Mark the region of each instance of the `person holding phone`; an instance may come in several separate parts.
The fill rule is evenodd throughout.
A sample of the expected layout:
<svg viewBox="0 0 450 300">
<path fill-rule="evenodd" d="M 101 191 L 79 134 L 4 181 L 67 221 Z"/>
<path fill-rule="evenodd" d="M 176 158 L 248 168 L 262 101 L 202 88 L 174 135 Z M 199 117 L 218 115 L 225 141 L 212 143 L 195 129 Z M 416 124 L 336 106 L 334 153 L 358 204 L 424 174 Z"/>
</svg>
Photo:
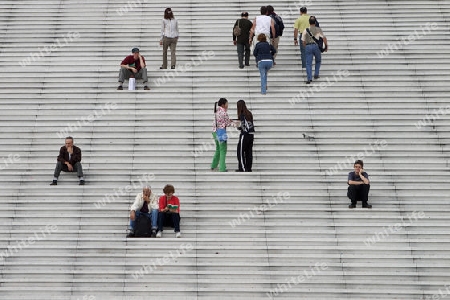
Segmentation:
<svg viewBox="0 0 450 300">
<path fill-rule="evenodd" d="M 372 208 L 372 205 L 368 204 L 368 197 L 370 186 L 369 175 L 364 171 L 363 167 L 364 165 L 362 160 L 357 160 L 354 164 L 354 171 L 348 173 L 348 191 L 347 195 L 351 202 L 350 206 L 348 207 L 352 209 L 356 207 L 357 201 L 362 201 L 362 208 Z"/>
</svg>

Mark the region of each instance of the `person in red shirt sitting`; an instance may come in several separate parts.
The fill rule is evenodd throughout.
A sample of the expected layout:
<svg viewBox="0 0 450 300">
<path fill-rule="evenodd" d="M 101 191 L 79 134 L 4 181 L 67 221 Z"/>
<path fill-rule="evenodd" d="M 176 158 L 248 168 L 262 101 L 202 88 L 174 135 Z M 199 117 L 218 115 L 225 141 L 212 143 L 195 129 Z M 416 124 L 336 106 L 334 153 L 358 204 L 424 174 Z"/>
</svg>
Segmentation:
<svg viewBox="0 0 450 300">
<path fill-rule="evenodd" d="M 156 236 L 157 238 L 161 238 L 164 224 L 164 219 L 167 217 L 171 217 L 174 226 L 175 236 L 177 238 L 181 237 L 180 226 L 180 203 L 178 197 L 174 196 L 175 189 L 173 185 L 168 184 L 164 187 L 163 191 L 165 195 L 160 197 L 159 202 L 158 227 L 158 232 Z"/>
<path fill-rule="evenodd" d="M 144 57 L 139 53 L 139 48 L 132 48 L 132 55 L 128 55 L 121 63 L 121 68 L 119 74 L 119 83 L 118 90 L 123 90 L 123 83 L 125 79 L 130 79 L 128 78 L 133 77 L 136 79 L 142 79 L 144 86 L 144 90 L 150 90 L 147 84 L 148 82 L 146 65 Z"/>
</svg>

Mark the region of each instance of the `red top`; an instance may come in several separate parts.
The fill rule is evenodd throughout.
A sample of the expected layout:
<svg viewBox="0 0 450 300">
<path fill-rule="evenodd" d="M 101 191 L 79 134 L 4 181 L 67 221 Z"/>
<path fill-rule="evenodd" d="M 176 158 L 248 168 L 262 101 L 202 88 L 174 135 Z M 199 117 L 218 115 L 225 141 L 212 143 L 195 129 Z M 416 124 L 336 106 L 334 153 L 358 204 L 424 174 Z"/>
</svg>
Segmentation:
<svg viewBox="0 0 450 300">
<path fill-rule="evenodd" d="M 127 65 L 131 67 L 133 67 L 138 71 L 142 68 L 140 65 L 140 61 L 139 57 L 136 61 L 134 58 L 134 55 L 128 55 L 121 63 L 121 65 Z M 141 56 L 144 63 L 145 65 L 145 60 L 143 56 Z"/>
<path fill-rule="evenodd" d="M 159 202 L 159 207 L 160 211 L 164 210 L 167 206 L 168 204 L 177 205 L 178 205 L 178 209 L 176 211 L 178 214 L 180 211 L 180 205 L 179 198 L 173 195 L 169 201 L 167 201 L 167 197 L 168 196 L 164 195 L 160 197 Z"/>
</svg>

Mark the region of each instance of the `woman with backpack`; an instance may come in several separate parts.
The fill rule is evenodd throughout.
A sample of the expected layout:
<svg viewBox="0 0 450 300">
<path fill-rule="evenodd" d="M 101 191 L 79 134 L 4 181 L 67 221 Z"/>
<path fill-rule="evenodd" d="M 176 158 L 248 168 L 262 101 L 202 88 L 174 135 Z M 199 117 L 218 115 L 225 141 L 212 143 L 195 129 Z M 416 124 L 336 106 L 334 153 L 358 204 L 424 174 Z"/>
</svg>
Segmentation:
<svg viewBox="0 0 450 300">
<path fill-rule="evenodd" d="M 254 132 L 253 115 L 248 109 L 244 100 L 239 100 L 237 103 L 237 115 L 240 121 L 240 127 L 237 128 L 241 131 L 237 148 L 238 168 L 237 172 L 252 172 L 252 151 L 254 139 Z"/>
</svg>

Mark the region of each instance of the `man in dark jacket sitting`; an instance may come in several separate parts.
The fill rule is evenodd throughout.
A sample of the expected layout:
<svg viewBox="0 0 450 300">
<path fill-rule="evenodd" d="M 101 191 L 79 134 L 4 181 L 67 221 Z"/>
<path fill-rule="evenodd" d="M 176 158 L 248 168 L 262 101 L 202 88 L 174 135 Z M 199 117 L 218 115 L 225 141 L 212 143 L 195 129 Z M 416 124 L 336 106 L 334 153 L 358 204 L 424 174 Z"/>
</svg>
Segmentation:
<svg viewBox="0 0 450 300">
<path fill-rule="evenodd" d="M 79 177 L 79 185 L 84 185 L 85 183 L 83 176 L 83 172 L 81 162 L 81 149 L 73 145 L 73 138 L 69 136 L 65 140 L 65 146 L 60 148 L 59 156 L 57 158 L 57 163 L 55 168 L 53 182 L 49 185 L 57 185 L 57 181 L 61 171 L 68 172 L 77 172 L 77 176 Z"/>
</svg>

